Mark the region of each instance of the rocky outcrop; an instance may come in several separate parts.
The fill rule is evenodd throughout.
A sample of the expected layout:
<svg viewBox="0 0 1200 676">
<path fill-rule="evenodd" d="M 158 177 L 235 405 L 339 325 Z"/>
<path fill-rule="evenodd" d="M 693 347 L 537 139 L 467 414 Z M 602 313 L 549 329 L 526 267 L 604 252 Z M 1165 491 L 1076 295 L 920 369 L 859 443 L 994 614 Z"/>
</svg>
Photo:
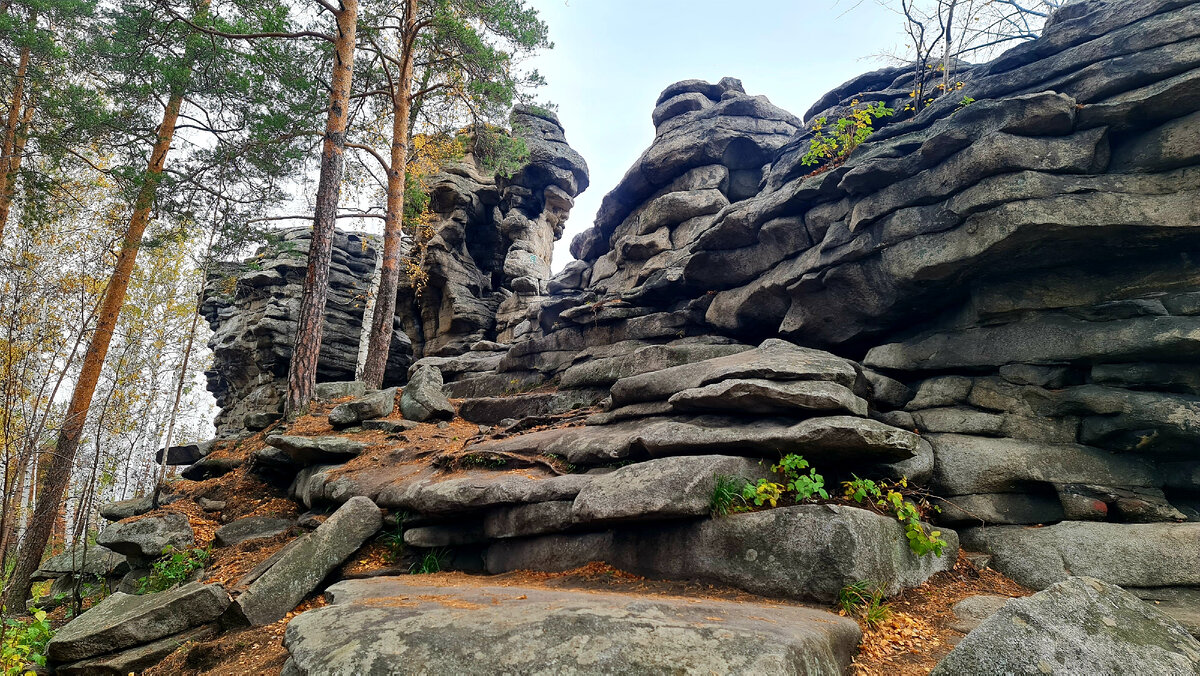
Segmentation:
<svg viewBox="0 0 1200 676">
<path fill-rule="evenodd" d="M 774 456 L 795 448 L 823 469 L 919 480 L 940 500 L 940 523 L 964 530 L 965 545 L 993 553 L 996 568 L 1040 589 L 1078 570 L 1140 590 L 1197 585 L 1183 565 L 1156 566 L 1154 575 L 1137 575 L 1148 552 L 1162 552 L 1168 562 L 1191 555 L 1200 507 L 1200 464 L 1193 453 L 1200 429 L 1200 380 L 1196 379 L 1200 306 L 1194 253 L 1200 251 L 1199 51 L 1200 4 L 1186 1 L 1094 2 L 1074 3 L 1051 18 L 1041 38 L 1011 49 L 992 62 L 960 69 L 961 88 L 916 113 L 904 110 L 909 74 L 888 68 L 854 79 L 822 98 L 802 122 L 728 79 L 716 84 L 688 80 L 666 88 L 652 116 L 656 139 L 604 201 L 594 225 L 571 243 L 576 259 L 550 282 L 550 298 L 528 313 L 532 328 L 503 353 L 488 349 L 424 363 L 443 370 L 449 393 L 469 398 L 460 406 L 544 383 L 559 383 L 539 414 L 564 413 L 569 391 L 605 407 L 584 426 L 537 432 L 482 444 L 479 451 L 552 454 L 582 466 L 702 453 Z M 815 119 L 837 120 L 856 101 L 882 101 L 897 108 L 842 164 L 805 166 Z M 759 362 L 777 348 L 790 368 Z"/>
<path fill-rule="evenodd" d="M 561 124 L 554 112 L 518 105 L 511 118 L 512 135 L 525 143 L 529 154 L 524 164 L 508 177 L 488 171 L 472 156 L 449 166 L 430 181 L 431 235 L 425 245 L 423 269 L 427 278 L 405 277 L 397 303 L 397 317 L 412 340 L 418 356 L 453 356 L 467 351 L 480 340 L 507 343 L 530 329 L 520 326 L 528 308 L 547 296 L 553 244 L 560 237 L 575 197 L 589 186 L 586 161 L 568 145 Z"/>
<path fill-rule="evenodd" d="M 226 265 L 212 272 L 202 311 L 213 332 L 208 344 L 213 353 L 213 367 L 207 372 L 208 386 L 221 410 L 215 422 L 219 433 L 230 434 L 261 429 L 281 416 L 288 365 L 291 358 L 311 232 L 308 227 L 283 230 L 246 262 Z M 317 375 L 318 381 L 347 381 L 355 378 L 364 318 L 376 263 L 376 243 L 371 236 L 335 231 L 328 295 Z M 411 341 L 396 323 L 385 380 L 389 384 L 402 383 L 412 356 Z"/>
</svg>

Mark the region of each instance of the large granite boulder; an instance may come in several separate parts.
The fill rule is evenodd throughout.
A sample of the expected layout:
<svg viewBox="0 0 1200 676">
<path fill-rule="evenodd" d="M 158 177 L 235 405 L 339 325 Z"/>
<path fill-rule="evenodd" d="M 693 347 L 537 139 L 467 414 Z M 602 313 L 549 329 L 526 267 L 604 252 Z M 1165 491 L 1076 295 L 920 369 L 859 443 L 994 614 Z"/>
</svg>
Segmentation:
<svg viewBox="0 0 1200 676">
<path fill-rule="evenodd" d="M 194 533 L 187 516 L 178 512 L 166 512 L 161 515 L 143 517 L 136 520 L 113 523 L 106 527 L 97 537 L 97 543 L 117 553 L 143 560 L 158 558 L 166 547 L 183 548 L 191 545 L 194 541 Z"/>
<path fill-rule="evenodd" d="M 1175 676 L 1200 673 L 1200 643 L 1175 621 L 1119 587 L 1089 577 L 1071 577 L 1029 597 L 1011 600 L 972 631 L 938 664 L 933 673 L 938 676 L 995 673 L 1046 674 L 1071 674 L 1090 673 Z"/>
<path fill-rule="evenodd" d="M 771 673 L 838 674 L 848 669 L 861 633 L 854 622 L 825 611 L 794 606 L 656 597 L 518 587 L 447 587 L 422 584 L 419 578 L 390 577 L 337 583 L 328 590 L 330 605 L 303 613 L 289 622 L 284 642 L 291 656 L 283 674 L 409 673 L 425 670 L 449 673 L 505 672 L 510 673 L 661 673 L 692 674 L 767 672 Z"/>
</svg>

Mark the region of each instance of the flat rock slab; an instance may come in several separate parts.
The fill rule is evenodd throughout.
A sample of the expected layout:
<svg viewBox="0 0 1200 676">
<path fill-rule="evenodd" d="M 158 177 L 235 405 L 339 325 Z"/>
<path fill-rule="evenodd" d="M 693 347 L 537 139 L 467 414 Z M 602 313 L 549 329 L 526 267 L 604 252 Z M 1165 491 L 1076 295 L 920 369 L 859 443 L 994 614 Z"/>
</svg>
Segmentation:
<svg viewBox="0 0 1200 676">
<path fill-rule="evenodd" d="M 122 574 L 129 569 L 126 557 L 100 545 L 91 545 L 84 551 L 83 547 L 78 546 L 43 561 L 32 577 L 33 581 L 53 579 L 69 575 L 88 575 L 94 577 L 107 577 Z"/>
<path fill-rule="evenodd" d="M 583 487 L 594 479 L 591 475 L 573 474 L 536 479 L 527 476 L 533 472 L 505 473 L 478 470 L 466 472 L 464 476 L 440 480 L 422 479 L 391 485 L 379 492 L 378 503 L 392 509 L 400 509 L 427 515 L 444 516 L 477 512 L 500 505 L 531 503 L 574 499 Z"/>
<path fill-rule="evenodd" d="M 154 508 L 151 494 L 139 497 L 108 503 L 101 505 L 99 512 L 102 517 L 109 521 L 118 521 L 149 512 Z M 178 499 L 174 494 L 164 492 L 159 495 L 159 505 L 166 505 Z"/>
<path fill-rule="evenodd" d="M 514 587 L 449 587 L 425 585 L 407 576 L 341 582 L 328 589 L 331 605 L 304 613 L 289 622 L 284 642 L 291 655 L 284 674 L 404 674 L 427 673 L 477 674 L 494 673 L 549 674 L 573 673 L 670 674 L 750 673 L 841 674 L 847 670 L 861 635 L 856 623 L 824 611 L 799 607 Z"/>
<path fill-rule="evenodd" d="M 868 403 L 846 387 L 837 383 L 822 381 L 789 381 L 779 382 L 762 379 L 731 379 L 698 388 L 687 389 L 672 395 L 668 401 L 674 409 L 688 411 L 709 411 L 767 415 L 789 413 L 795 414 L 814 413 L 847 413 L 859 416 L 867 416 Z"/>
<path fill-rule="evenodd" d="M 216 625 L 211 624 L 192 629 L 133 648 L 56 667 L 55 674 L 62 676 L 127 676 L 128 674 L 139 673 L 156 664 L 186 643 L 205 641 L 215 636 L 218 632 Z"/>
<path fill-rule="evenodd" d="M 625 466 L 607 474 L 597 476 L 575 497 L 573 510 L 574 520 L 579 523 L 647 519 L 658 519 L 703 516 L 710 511 L 713 493 L 719 476 L 744 479 L 746 483 L 773 476 L 766 461 L 733 456 L 711 455 L 707 456 L 681 456 L 656 459 Z"/>
<path fill-rule="evenodd" d="M 262 573 L 236 601 L 236 610 L 250 625 L 259 626 L 272 623 L 280 619 L 293 609 L 332 571 L 378 531 L 383 521 L 379 508 L 368 498 L 359 496 L 350 499 L 314 531 L 289 544 L 284 554 Z"/>
<path fill-rule="evenodd" d="M 962 640 L 932 672 L 936 676 L 967 674 L 1125 674 L 1143 676 L 1175 676 L 1200 673 L 1200 643 L 1175 621 L 1119 587 L 1092 578 L 1072 577 L 1032 596 L 1010 601 Z"/>
<path fill-rule="evenodd" d="M 1064 521 L 1047 527 L 999 526 L 971 528 L 961 531 L 964 546 L 975 551 L 985 551 L 993 554 L 992 567 L 1021 584 L 1032 589 L 1043 589 L 1072 575 L 1084 575 L 1131 587 L 1200 586 L 1200 522 L 1129 524 L 1098 522 Z"/>
<path fill-rule="evenodd" d="M 757 348 L 735 354 L 673 367 L 620 379 L 613 385 L 611 391 L 614 405 L 618 406 L 645 401 L 664 400 L 679 392 L 734 378 L 762 379 L 783 381 L 794 380 L 818 380 L 834 382 L 852 388 L 858 379 L 858 372 L 852 362 L 824 351 L 800 347 L 780 339 L 768 339 Z"/>
<path fill-rule="evenodd" d="M 74 662 L 148 643 L 215 620 L 223 613 L 231 601 L 222 586 L 193 582 L 177 588 L 154 594 L 134 595 L 116 592 L 60 629 L 49 643 L 48 658 L 55 662 Z"/>
<path fill-rule="evenodd" d="M 266 443 L 287 453 L 293 460 L 302 465 L 309 465 L 325 463 L 344 463 L 362 453 L 367 445 L 342 436 L 330 436 L 308 437 L 285 435 L 274 435 L 266 438 Z"/>
<path fill-rule="evenodd" d="M 167 546 L 178 548 L 190 546 L 194 541 L 194 533 L 186 516 L 177 512 L 168 512 L 160 516 L 149 516 L 130 522 L 121 522 L 110 524 L 97 536 L 97 543 L 120 554 L 147 559 L 159 558 Z"/>
<path fill-rule="evenodd" d="M 271 517 L 248 517 L 229 522 L 216 530 L 213 543 L 215 547 L 223 547 L 232 546 L 249 540 L 269 538 L 284 532 L 293 526 L 295 522 L 291 519 Z"/>
</svg>

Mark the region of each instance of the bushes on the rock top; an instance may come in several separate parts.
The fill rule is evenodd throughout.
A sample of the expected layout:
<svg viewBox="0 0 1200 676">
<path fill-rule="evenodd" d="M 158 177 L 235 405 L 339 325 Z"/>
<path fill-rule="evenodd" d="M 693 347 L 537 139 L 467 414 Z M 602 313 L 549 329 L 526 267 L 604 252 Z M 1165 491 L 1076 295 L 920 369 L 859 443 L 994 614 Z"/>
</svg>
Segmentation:
<svg viewBox="0 0 1200 676">
<path fill-rule="evenodd" d="M 799 454 L 787 454 L 770 470 L 783 475 L 785 484 L 762 478 L 753 483 L 741 477 L 717 476 L 710 504 L 710 513 L 715 517 L 752 510 L 757 507 L 777 507 L 782 499 L 789 498 L 798 503 L 813 500 L 830 500 L 824 478 Z M 910 549 L 919 556 L 932 553 L 940 557 L 947 543 L 937 530 L 926 530 L 922 522 L 922 509 L 931 507 L 922 499 L 920 505 L 905 496 L 910 493 L 906 477 L 892 483 L 860 478 L 853 474 L 853 480 L 843 482 L 843 500 L 861 504 L 865 502 L 877 511 L 895 516 L 904 526 Z"/>
<path fill-rule="evenodd" d="M 894 111 L 879 101 L 860 108 L 856 99 L 851 103 L 852 111 L 849 116 L 840 118 L 830 125 L 825 117 L 818 118 L 814 123 L 812 129 L 814 134 L 808 150 L 801 159 L 801 163 L 806 166 L 828 163 L 830 167 L 835 166 L 846 159 L 856 147 L 864 141 L 874 132 L 873 123 L 875 119 L 893 115 Z"/>
<path fill-rule="evenodd" d="M 194 572 L 204 566 L 210 557 L 210 552 L 208 548 L 177 549 L 169 544 L 163 550 L 163 556 L 151 564 L 151 574 L 141 579 L 138 589 L 139 594 L 160 592 L 182 583 Z"/>
</svg>

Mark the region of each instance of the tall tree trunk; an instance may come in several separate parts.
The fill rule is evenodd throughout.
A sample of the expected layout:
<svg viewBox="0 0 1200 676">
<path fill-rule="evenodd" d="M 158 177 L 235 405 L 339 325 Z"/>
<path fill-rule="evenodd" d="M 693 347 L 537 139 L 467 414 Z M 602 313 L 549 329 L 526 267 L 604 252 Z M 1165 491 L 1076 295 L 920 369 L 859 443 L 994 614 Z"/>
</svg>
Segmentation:
<svg viewBox="0 0 1200 676">
<path fill-rule="evenodd" d="M 387 197 L 384 234 L 384 247 L 381 264 L 382 270 L 375 296 L 375 303 L 363 377 L 369 388 L 382 388 L 393 332 L 396 298 L 400 275 L 400 264 L 403 229 L 404 196 L 411 107 L 417 0 L 406 0 L 405 27 L 401 41 L 401 71 L 399 80 L 392 86 L 393 122 L 390 162 L 387 174 Z"/>
<path fill-rule="evenodd" d="M 54 452 L 48 457 L 45 481 L 41 489 L 17 558 L 16 565 L 4 594 L 4 605 L 9 608 L 23 608 L 31 587 L 30 577 L 39 565 L 70 478 L 91 400 L 96 388 L 126 294 L 142 238 L 149 222 L 156 192 L 175 131 L 183 97 L 183 91 L 175 91 L 167 103 L 140 191 L 138 195 L 114 270 L 104 294 L 96 328 L 87 349 Z"/>
<path fill-rule="evenodd" d="M 344 166 L 344 156 L 355 50 L 358 6 L 357 0 L 343 0 L 341 9 L 336 15 L 337 32 L 329 105 L 315 208 L 313 229 L 301 302 L 296 336 L 289 368 L 285 413 L 289 418 L 299 415 L 313 399 L 328 290 L 328 281 L 332 244 Z"/>
<path fill-rule="evenodd" d="M 8 116 L 5 122 L 5 128 L 0 165 L 0 243 L 2 243 L 4 231 L 10 209 L 12 196 L 15 192 L 16 173 L 19 169 L 26 138 L 26 127 L 31 118 L 32 106 L 24 103 L 25 80 L 27 76 L 30 57 L 30 47 L 23 47 L 20 52 L 18 67 L 15 76 L 12 97 Z"/>
</svg>

